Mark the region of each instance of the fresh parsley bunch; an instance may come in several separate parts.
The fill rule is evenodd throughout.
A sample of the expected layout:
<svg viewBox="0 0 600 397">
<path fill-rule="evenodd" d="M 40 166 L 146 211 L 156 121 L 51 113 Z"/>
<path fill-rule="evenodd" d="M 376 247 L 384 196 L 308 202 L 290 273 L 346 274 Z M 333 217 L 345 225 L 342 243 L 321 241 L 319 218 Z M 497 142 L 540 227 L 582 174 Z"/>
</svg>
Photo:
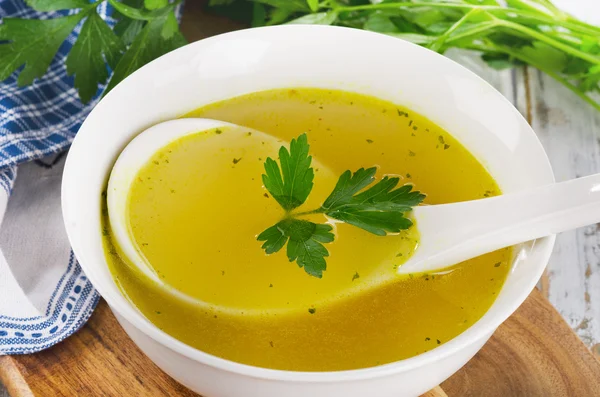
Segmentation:
<svg viewBox="0 0 600 397">
<path fill-rule="evenodd" d="M 91 3 L 87 0 L 26 0 L 27 4 L 38 11 L 77 10 L 74 14 L 56 18 L 40 20 L 34 19 L 4 18 L 0 27 L 0 81 L 5 79 L 22 67 L 18 77 L 19 86 L 28 85 L 45 74 L 58 49 L 77 25 L 84 20 L 81 31 L 66 60 L 67 73 L 75 76 L 75 86 L 83 102 L 88 102 L 98 92 L 99 84 L 105 84 L 110 75 L 108 65 L 113 72 L 105 92 L 107 92 L 127 76 L 148 62 L 186 43 L 180 32 L 174 9 L 180 1 L 172 2 L 165 0 L 107 0 L 116 11 L 117 24 L 112 30 L 97 12 L 97 7 L 105 0 L 98 0 Z"/>
<path fill-rule="evenodd" d="M 290 262 L 294 261 L 310 275 L 320 278 L 326 269 L 326 257 L 330 255 L 324 244 L 332 242 L 335 238 L 330 224 L 313 222 L 299 218 L 304 215 L 313 214 L 323 214 L 332 219 L 356 226 L 376 235 L 385 236 L 389 233 L 397 233 L 412 226 L 411 220 L 406 217 L 407 213 L 422 202 L 425 196 L 417 191 L 412 191 L 412 185 L 408 184 L 397 188 L 400 178 L 385 176 L 375 183 L 376 168 L 360 169 L 353 173 L 348 170 L 341 175 L 333 191 L 320 207 L 314 210 L 297 213 L 292 212 L 305 202 L 313 187 L 314 171 L 311 165 L 312 158 L 309 154 L 309 147 L 307 135 L 303 134 L 291 141 L 289 152 L 283 145 L 279 151 L 279 165 L 273 158 L 267 158 L 264 164 L 265 172 L 262 177 L 265 188 L 286 212 L 284 218 L 258 235 L 257 239 L 264 242 L 262 247 L 267 254 L 278 252 L 287 244 L 287 255 Z"/>
<path fill-rule="evenodd" d="M 411 41 L 441 53 L 451 48 L 477 51 L 492 68 L 501 69 L 524 65 L 534 66 L 560 82 L 599 111 L 600 105 L 595 96 L 600 90 L 600 28 L 583 22 L 560 10 L 548 0 L 464 0 L 211 0 L 209 4 L 217 11 L 245 21 L 253 26 L 273 25 L 287 23 L 338 25 L 374 31 Z M 0 63 L 0 81 L 24 65 L 18 79 L 19 85 L 27 85 L 45 74 L 51 61 L 61 44 L 80 21 L 85 20 L 81 34 L 67 59 L 68 73 L 75 74 L 75 84 L 83 101 L 87 103 L 97 92 L 98 86 L 109 78 L 107 64 L 115 71 L 107 87 L 107 91 L 135 70 L 166 52 L 185 44 L 173 12 L 176 4 L 168 0 L 98 0 L 90 4 L 87 0 L 24 0 L 38 11 L 79 10 L 78 14 L 47 20 L 30 20 L 5 18 L 0 30 Z M 96 6 L 107 1 L 118 11 L 119 22 L 112 31 L 96 13 Z"/>
<path fill-rule="evenodd" d="M 295 23 L 345 26 L 378 32 L 410 41 L 441 53 L 451 48 L 457 48 L 479 52 L 491 68 L 500 69 L 523 65 L 534 66 L 560 82 L 598 110 L 600 105 L 593 96 L 600 91 L 600 28 L 583 22 L 557 8 L 550 0 L 330 0 L 211 0 L 210 4 L 233 16 L 249 15 L 248 22 L 255 26 Z"/>
</svg>

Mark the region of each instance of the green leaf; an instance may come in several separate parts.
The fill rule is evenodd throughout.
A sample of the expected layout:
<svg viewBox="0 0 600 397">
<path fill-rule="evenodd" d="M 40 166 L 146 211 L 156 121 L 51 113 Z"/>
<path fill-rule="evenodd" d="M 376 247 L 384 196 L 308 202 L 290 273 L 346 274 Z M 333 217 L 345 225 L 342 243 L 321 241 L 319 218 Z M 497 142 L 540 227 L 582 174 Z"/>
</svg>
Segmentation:
<svg viewBox="0 0 600 397">
<path fill-rule="evenodd" d="M 334 189 L 330 195 L 325 201 L 321 208 L 327 211 L 341 205 L 349 203 L 354 195 L 370 184 L 375 180 L 376 167 L 372 167 L 367 169 L 362 168 L 353 173 L 348 170 L 341 175 Z"/>
<path fill-rule="evenodd" d="M 424 30 L 415 24 L 408 21 L 402 17 L 391 17 L 390 19 L 394 24 L 399 32 L 406 33 L 422 33 L 423 31 Z"/>
<path fill-rule="evenodd" d="M 417 191 L 412 191 L 412 185 L 406 185 L 396 188 L 399 182 L 399 178 L 386 176 L 368 189 L 357 193 L 374 180 L 375 167 L 366 170 L 360 169 L 351 176 L 348 170 L 342 175 L 330 198 L 336 194 L 335 198 L 326 201 L 323 207 L 327 216 L 361 228 L 374 234 L 383 236 L 389 233 L 396 233 L 409 227 L 413 224 L 404 214 L 419 204 L 424 200 L 424 195 Z"/>
<path fill-rule="evenodd" d="M 380 181 L 368 189 L 354 196 L 350 202 L 352 205 L 384 203 L 398 205 L 397 209 L 401 211 L 410 211 L 415 206 L 419 205 L 426 196 L 417 191 L 412 191 L 412 185 L 409 184 L 396 188 L 400 179 L 397 177 L 384 176 Z"/>
<path fill-rule="evenodd" d="M 304 0 L 251 0 L 257 2 L 277 8 L 283 8 L 291 10 L 295 12 L 309 12 L 310 10 L 306 1 Z"/>
<path fill-rule="evenodd" d="M 597 65 L 590 68 L 587 75 L 581 80 L 579 84 L 580 88 L 586 91 L 596 91 L 600 90 L 599 84 L 600 82 L 600 65 Z"/>
<path fill-rule="evenodd" d="M 580 59 L 573 57 L 569 57 L 568 61 L 563 73 L 573 75 L 580 75 L 584 74 L 589 71 L 591 65 L 589 62 L 580 60 Z"/>
<path fill-rule="evenodd" d="M 169 4 L 169 0 L 144 0 L 144 7 L 149 10 L 153 10 L 165 7 Z"/>
<path fill-rule="evenodd" d="M 266 22 L 266 11 L 264 5 L 259 3 L 253 3 L 253 10 L 251 26 L 253 27 L 257 27 L 264 26 Z"/>
<path fill-rule="evenodd" d="M 157 9 L 147 10 L 141 8 L 137 8 L 130 5 L 124 2 L 120 2 L 117 0 L 108 0 L 111 5 L 121 14 L 129 18 L 137 20 L 148 21 L 165 17 L 168 13 L 172 11 L 174 7 L 174 5 L 169 6 Z"/>
<path fill-rule="evenodd" d="M 303 24 L 326 25 L 330 25 L 336 21 L 337 17 L 337 12 L 333 11 L 324 12 L 309 14 L 287 22 L 287 24 Z"/>
<path fill-rule="evenodd" d="M 290 211 L 304 203 L 311 191 L 313 186 L 314 172 L 311 166 L 312 157 L 308 155 L 309 146 L 306 134 L 302 134 L 298 138 L 291 141 L 289 152 L 283 145 L 279 151 L 279 160 L 281 164 L 281 171 L 276 161 L 269 157 L 264 164 L 265 172 L 262 176 L 263 183 L 269 192 L 275 199 L 286 211 Z"/>
<path fill-rule="evenodd" d="M 423 30 L 430 34 L 439 35 L 443 34 L 454 25 L 450 22 L 437 22 L 439 23 L 434 23 L 428 26 L 424 29 Z"/>
<path fill-rule="evenodd" d="M 326 224 L 317 224 L 305 220 L 293 219 L 284 219 L 273 226 L 267 229 L 258 236 L 256 240 L 264 241 L 262 247 L 267 254 L 278 252 L 287 243 L 287 255 L 290 262 L 294 261 L 310 275 L 321 278 L 323 273 L 326 269 L 326 263 L 325 258 L 329 255 L 328 251 L 323 244 L 334 241 L 334 235 L 331 233 L 332 227 Z"/>
<path fill-rule="evenodd" d="M 171 11 L 166 17 L 161 33 L 161 37 L 166 40 L 173 38 L 179 31 L 179 24 L 175 15 L 174 11 Z"/>
<path fill-rule="evenodd" d="M 28 19 L 4 18 L 0 31 L 0 41 L 9 41 L 0 45 L 0 80 L 4 80 L 20 67 L 25 65 L 18 78 L 18 84 L 22 86 L 30 84 L 36 79 L 45 74 L 58 49 L 79 22 L 85 17 L 85 13 L 78 14 L 52 19 L 42 20 Z"/>
<path fill-rule="evenodd" d="M 80 98 L 84 102 L 88 102 L 96 93 L 98 89 L 98 85 L 104 83 L 108 77 L 107 62 L 112 68 L 116 67 L 119 58 L 125 47 L 121 41 L 99 15 L 94 11 L 87 19 L 83 25 L 77 40 L 69 54 L 66 61 L 67 71 L 69 75 L 75 74 L 75 80 L 74 85 L 78 90 Z"/>
<path fill-rule="evenodd" d="M 437 36 L 430 36 L 421 34 L 411 33 L 387 33 L 387 35 L 408 41 L 416 44 L 423 45 L 428 45 L 434 42 L 437 38 Z"/>
<path fill-rule="evenodd" d="M 84 8 L 90 6 L 89 2 L 85 0 L 26 0 L 27 5 L 33 8 L 37 11 L 53 11 L 69 9 L 73 9 Z"/>
<path fill-rule="evenodd" d="M 566 68 L 568 59 L 565 53 L 539 41 L 534 41 L 531 46 L 526 46 L 519 50 L 529 58 L 537 61 L 541 64 L 548 70 L 559 72 L 563 71 Z"/>
<path fill-rule="evenodd" d="M 257 240 L 260 241 L 264 241 L 262 248 L 265 250 L 266 254 L 271 254 L 279 251 L 286 243 L 289 237 L 285 234 L 284 229 L 279 225 L 284 221 L 281 221 L 275 225 L 268 228 L 260 234 L 258 235 Z"/>
<path fill-rule="evenodd" d="M 600 37 L 583 36 L 581 43 L 580 49 L 583 51 L 591 53 L 596 53 L 600 52 Z"/>
<path fill-rule="evenodd" d="M 165 24 L 168 24 L 168 15 L 163 16 L 149 21 L 138 35 L 124 54 L 117 65 L 106 89 L 105 94 L 107 93 L 126 77 L 144 65 L 164 54 L 185 44 L 186 42 L 179 30 L 168 39 L 164 37 Z"/>
<path fill-rule="evenodd" d="M 366 30 L 374 31 L 375 32 L 388 33 L 392 32 L 397 33 L 401 32 L 399 28 L 392 21 L 389 16 L 382 13 L 372 13 L 368 18 L 363 27 Z"/>
<path fill-rule="evenodd" d="M 273 8 L 269 14 L 269 19 L 266 25 L 274 25 L 282 23 L 288 20 L 295 12 L 295 11 L 285 8 Z"/>
<path fill-rule="evenodd" d="M 339 208 L 333 211 L 327 212 L 327 215 L 333 218 L 358 227 L 377 235 L 384 236 L 388 233 L 395 233 L 407 229 L 412 226 L 412 222 L 401 212 L 394 212 L 381 209 L 376 206 L 369 207 L 346 205 Z"/>
<path fill-rule="evenodd" d="M 124 44 L 128 46 L 132 43 L 143 28 L 146 22 L 139 20 L 133 20 L 128 18 L 124 18 L 118 22 L 115 26 L 114 31 L 121 39 Z"/>
<path fill-rule="evenodd" d="M 317 12 L 319 9 L 319 0 L 306 0 L 309 7 L 312 12 Z"/>
<path fill-rule="evenodd" d="M 438 8 L 433 6 L 429 7 L 413 7 L 409 9 L 404 9 L 403 14 L 404 18 L 413 23 L 425 29 L 434 24 L 442 22 L 449 20 L 448 19 L 447 15 Z"/>
<path fill-rule="evenodd" d="M 118 21 L 114 28 L 114 32 L 118 35 L 126 46 L 128 46 L 133 42 L 135 38 L 141 31 L 145 25 L 145 21 L 141 20 L 133 19 L 127 17 L 115 10 L 115 17 Z M 143 6 L 143 0 L 123 0 L 122 3 L 135 8 L 139 8 Z"/>
<path fill-rule="evenodd" d="M 498 31 L 492 33 L 488 36 L 491 40 L 499 44 L 503 44 L 503 45 L 517 49 L 526 46 L 532 45 L 533 40 L 531 38 L 527 37 L 510 34 Z"/>
<path fill-rule="evenodd" d="M 498 70 L 502 70 L 512 68 L 519 64 L 512 60 L 508 55 L 502 54 L 484 54 L 480 57 L 487 63 L 487 65 L 494 69 Z"/>
</svg>

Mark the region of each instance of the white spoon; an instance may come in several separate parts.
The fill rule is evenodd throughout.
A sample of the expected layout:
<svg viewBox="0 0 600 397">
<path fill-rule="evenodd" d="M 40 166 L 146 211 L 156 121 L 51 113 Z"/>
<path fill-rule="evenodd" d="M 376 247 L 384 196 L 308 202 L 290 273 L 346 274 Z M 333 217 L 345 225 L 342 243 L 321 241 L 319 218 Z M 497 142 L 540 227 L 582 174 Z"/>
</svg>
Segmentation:
<svg viewBox="0 0 600 397">
<path fill-rule="evenodd" d="M 502 248 L 584 226 L 600 222 L 600 173 L 585 177 L 529 189 L 515 193 L 477 200 L 440 205 L 420 206 L 413 209 L 414 217 L 421 236 L 418 248 L 413 256 L 404 264 L 397 269 L 399 274 L 436 271 L 478 256 Z"/>
<path fill-rule="evenodd" d="M 416 207 L 413 212 L 420 235 L 419 246 L 413 256 L 396 271 L 401 274 L 436 271 L 486 253 L 502 248 L 590 224 L 600 222 L 600 173 L 592 176 L 530 189 L 496 197 L 450 204 L 422 206 Z M 118 247 L 125 257 L 145 274 L 160 284 L 165 285 L 145 259 L 133 240 L 127 219 L 128 192 L 138 172 L 156 152 L 171 142 L 189 134 L 226 127 L 231 132 L 242 134 L 250 131 L 254 134 L 262 134 L 261 138 L 276 151 L 281 145 L 281 141 L 269 134 L 217 120 L 194 118 L 168 121 L 156 125 L 144 131 L 128 144 L 115 163 L 108 184 L 108 209 L 111 228 Z"/>
</svg>

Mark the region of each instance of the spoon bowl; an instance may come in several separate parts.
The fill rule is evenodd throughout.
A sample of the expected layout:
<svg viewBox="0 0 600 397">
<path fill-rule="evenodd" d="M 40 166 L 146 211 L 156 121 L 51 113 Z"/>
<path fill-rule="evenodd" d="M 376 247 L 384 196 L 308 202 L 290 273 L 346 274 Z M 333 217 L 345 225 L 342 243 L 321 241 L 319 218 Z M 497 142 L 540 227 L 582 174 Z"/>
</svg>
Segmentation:
<svg viewBox="0 0 600 397">
<path fill-rule="evenodd" d="M 260 136 L 262 141 L 276 149 L 281 145 L 280 141 L 268 134 L 246 127 L 240 126 L 222 121 L 202 118 L 182 118 L 159 123 L 143 131 L 130 142 L 120 154 L 111 172 L 108 184 L 107 195 L 108 212 L 111 230 L 115 240 L 115 245 L 121 257 L 159 285 L 164 287 L 168 286 L 149 263 L 134 238 L 128 218 L 129 193 L 133 182 L 138 176 L 138 172 L 149 163 L 152 157 L 160 150 L 172 142 L 191 134 L 206 133 L 206 139 L 215 139 L 225 130 L 229 134 L 243 135 L 249 132 Z M 197 300 L 172 288 L 168 288 L 171 292 L 186 300 L 196 302 Z"/>
</svg>

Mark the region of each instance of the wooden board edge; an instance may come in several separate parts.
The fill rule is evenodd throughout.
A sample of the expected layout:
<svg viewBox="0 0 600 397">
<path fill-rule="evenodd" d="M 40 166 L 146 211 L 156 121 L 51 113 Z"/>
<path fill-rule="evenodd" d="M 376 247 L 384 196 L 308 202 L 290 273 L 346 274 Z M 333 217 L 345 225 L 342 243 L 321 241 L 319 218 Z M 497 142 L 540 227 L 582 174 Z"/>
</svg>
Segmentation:
<svg viewBox="0 0 600 397">
<path fill-rule="evenodd" d="M 438 386 L 436 387 L 423 395 L 420 397 L 448 397 L 448 396 L 440 386 Z"/>
<path fill-rule="evenodd" d="M 0 356 L 0 381 L 6 389 L 10 396 L 29 397 L 34 397 L 34 393 L 32 392 L 23 375 L 23 373 L 15 359 L 11 356 Z"/>
</svg>

